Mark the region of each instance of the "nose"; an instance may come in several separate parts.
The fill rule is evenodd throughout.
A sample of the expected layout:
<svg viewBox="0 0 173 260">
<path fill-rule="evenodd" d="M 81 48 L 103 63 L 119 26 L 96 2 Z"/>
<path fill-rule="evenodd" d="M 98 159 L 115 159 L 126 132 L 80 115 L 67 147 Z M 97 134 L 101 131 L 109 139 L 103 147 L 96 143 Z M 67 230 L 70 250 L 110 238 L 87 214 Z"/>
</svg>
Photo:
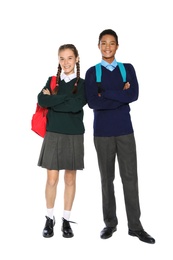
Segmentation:
<svg viewBox="0 0 173 260">
<path fill-rule="evenodd" d="M 108 44 L 106 44 L 106 49 L 109 49 L 110 47 L 110 45 Z"/>
<path fill-rule="evenodd" d="M 68 64 L 68 60 L 64 60 L 64 65 Z"/>
</svg>

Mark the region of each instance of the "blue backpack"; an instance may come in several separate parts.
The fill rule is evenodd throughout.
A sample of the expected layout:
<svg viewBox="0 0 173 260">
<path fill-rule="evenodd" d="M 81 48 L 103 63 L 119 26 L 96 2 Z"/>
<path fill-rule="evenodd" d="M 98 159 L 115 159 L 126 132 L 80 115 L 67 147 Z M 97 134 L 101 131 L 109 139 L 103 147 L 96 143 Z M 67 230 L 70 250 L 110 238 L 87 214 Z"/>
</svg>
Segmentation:
<svg viewBox="0 0 173 260">
<path fill-rule="evenodd" d="M 95 65 L 96 73 L 96 81 L 98 84 L 101 83 L 101 78 L 102 72 L 101 67 L 101 63 L 99 63 Z M 116 63 L 118 64 L 122 77 L 124 84 L 126 81 L 126 71 L 123 63 L 119 62 Z"/>
</svg>

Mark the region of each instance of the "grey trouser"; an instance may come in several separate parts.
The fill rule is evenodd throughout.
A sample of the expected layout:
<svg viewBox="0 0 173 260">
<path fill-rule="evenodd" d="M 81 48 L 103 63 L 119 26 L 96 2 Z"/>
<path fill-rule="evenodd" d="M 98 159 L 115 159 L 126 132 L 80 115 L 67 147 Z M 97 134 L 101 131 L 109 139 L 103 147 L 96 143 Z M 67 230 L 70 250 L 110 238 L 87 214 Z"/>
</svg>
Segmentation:
<svg viewBox="0 0 173 260">
<path fill-rule="evenodd" d="M 129 134 L 116 137 L 94 137 L 94 142 L 97 153 L 99 169 L 100 169 L 101 180 L 102 190 L 102 196 L 103 216 L 105 224 L 109 227 L 113 227 L 117 226 L 118 222 L 116 211 L 116 201 L 114 191 L 114 184 L 113 184 L 115 176 L 115 163 L 116 155 L 118 161 L 120 174 L 122 182 L 125 202 L 126 211 L 127 215 L 129 229 L 134 230 L 139 230 L 143 228 L 140 221 L 140 210 L 138 188 L 137 164 L 136 149 L 136 145 L 135 141 L 134 134 Z"/>
</svg>

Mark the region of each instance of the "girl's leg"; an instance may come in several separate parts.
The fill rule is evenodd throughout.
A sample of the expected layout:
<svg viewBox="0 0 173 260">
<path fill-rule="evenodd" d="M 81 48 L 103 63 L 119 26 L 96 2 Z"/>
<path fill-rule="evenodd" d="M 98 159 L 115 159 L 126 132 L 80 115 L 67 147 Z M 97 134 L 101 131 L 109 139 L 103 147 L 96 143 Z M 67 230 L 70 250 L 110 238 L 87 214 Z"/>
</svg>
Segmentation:
<svg viewBox="0 0 173 260">
<path fill-rule="evenodd" d="M 47 180 L 46 184 L 45 193 L 46 203 L 47 209 L 51 209 L 54 208 L 55 201 L 56 197 L 57 186 L 59 179 L 59 171 L 55 170 L 47 170 Z"/>
<path fill-rule="evenodd" d="M 59 178 L 59 171 L 55 170 L 47 170 L 47 179 L 45 191 L 46 205 L 47 209 L 47 213 L 45 226 L 43 230 L 43 236 L 46 237 L 52 237 L 54 234 L 53 228 L 55 224 L 55 219 L 53 215 L 54 205 L 55 203 L 57 186 Z"/>
<path fill-rule="evenodd" d="M 76 171 L 74 170 L 65 170 L 64 179 L 65 186 L 64 193 L 64 210 L 67 211 L 71 211 L 75 195 L 76 189 Z"/>
<path fill-rule="evenodd" d="M 63 237 L 68 238 L 70 238 L 74 236 L 73 232 L 71 228 L 69 218 L 70 220 L 70 215 L 74 199 L 76 190 L 76 171 L 72 170 L 65 170 L 64 179 L 65 186 L 64 193 L 64 205 L 63 220 L 62 229 L 61 229 L 63 233 Z"/>
</svg>

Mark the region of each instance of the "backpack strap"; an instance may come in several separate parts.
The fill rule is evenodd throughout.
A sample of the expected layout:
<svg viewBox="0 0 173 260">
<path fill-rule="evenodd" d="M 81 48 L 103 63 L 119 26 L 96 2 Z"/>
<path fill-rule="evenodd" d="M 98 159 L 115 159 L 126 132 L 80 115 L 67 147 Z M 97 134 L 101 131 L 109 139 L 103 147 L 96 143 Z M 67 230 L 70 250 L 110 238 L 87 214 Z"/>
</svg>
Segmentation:
<svg viewBox="0 0 173 260">
<path fill-rule="evenodd" d="M 96 73 L 96 81 L 97 83 L 101 82 L 101 73 L 102 75 L 101 67 L 101 63 L 99 63 L 95 65 Z"/>
<path fill-rule="evenodd" d="M 51 91 L 52 90 L 56 87 L 56 79 L 57 77 L 56 76 L 52 76 L 50 84 Z"/>
<path fill-rule="evenodd" d="M 123 82 L 126 82 L 126 71 L 123 63 L 119 62 L 117 62 L 121 73 L 122 79 L 123 77 Z"/>
<path fill-rule="evenodd" d="M 96 73 L 96 81 L 97 83 L 101 82 L 101 76 L 102 72 L 101 67 L 101 63 L 99 63 L 95 65 Z M 123 63 L 119 62 L 117 62 L 118 66 L 120 70 L 123 81 L 124 82 L 126 82 L 126 71 Z"/>
</svg>

